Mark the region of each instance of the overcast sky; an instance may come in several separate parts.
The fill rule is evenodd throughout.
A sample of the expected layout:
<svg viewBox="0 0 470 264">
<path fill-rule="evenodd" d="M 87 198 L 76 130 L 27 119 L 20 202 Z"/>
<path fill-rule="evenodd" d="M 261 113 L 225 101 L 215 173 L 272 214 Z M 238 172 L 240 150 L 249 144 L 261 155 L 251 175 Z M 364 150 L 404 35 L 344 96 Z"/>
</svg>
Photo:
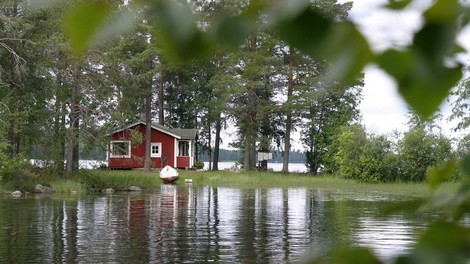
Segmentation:
<svg viewBox="0 0 470 264">
<path fill-rule="evenodd" d="M 355 0 L 349 18 L 359 25 L 360 30 L 365 34 L 373 50 L 378 51 L 382 51 L 393 46 L 405 46 L 411 42 L 413 33 L 418 29 L 421 23 L 419 12 L 415 11 L 395 12 L 385 10 L 379 6 L 387 1 L 378 0 Z M 389 133 L 395 130 L 401 131 L 405 130 L 407 107 L 399 95 L 398 95 L 395 81 L 375 65 L 369 65 L 365 70 L 365 84 L 363 92 L 364 98 L 360 106 L 364 125 L 368 131 L 381 134 L 385 133 Z"/>
<path fill-rule="evenodd" d="M 415 1 L 410 7 L 403 11 L 390 11 L 380 7 L 387 0 L 353 0 L 354 4 L 349 16 L 352 21 L 357 24 L 367 38 L 372 49 L 379 52 L 391 47 L 398 46 L 405 46 L 411 43 L 414 32 L 418 31 L 422 25 L 422 19 L 421 15 L 422 11 L 426 9 L 432 1 L 430 0 L 423 0 Z M 375 65 L 369 65 L 365 70 L 365 77 L 364 98 L 360 106 L 364 124 L 369 132 L 380 133 L 388 133 L 394 130 L 404 131 L 407 129 L 406 124 L 407 120 L 406 116 L 408 109 L 406 105 L 399 95 L 394 80 Z M 443 113 L 444 119 L 441 125 L 445 133 L 451 133 L 451 128 L 455 125 L 448 122 L 447 118 L 450 113 L 450 108 L 448 103 L 444 103 L 441 107 Z M 462 46 L 469 50 L 469 38 L 470 34 L 463 34 L 460 39 Z M 468 64 L 468 55 L 461 58 L 462 62 Z M 338 2 L 345 2 L 348 0 L 341 0 Z"/>
</svg>

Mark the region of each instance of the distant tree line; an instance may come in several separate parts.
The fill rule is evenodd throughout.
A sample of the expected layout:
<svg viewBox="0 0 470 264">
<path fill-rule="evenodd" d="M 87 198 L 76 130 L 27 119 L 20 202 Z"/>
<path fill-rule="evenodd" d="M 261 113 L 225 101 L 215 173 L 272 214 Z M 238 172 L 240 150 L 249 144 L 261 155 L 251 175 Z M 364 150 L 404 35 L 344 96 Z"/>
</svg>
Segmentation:
<svg viewBox="0 0 470 264">
<path fill-rule="evenodd" d="M 234 150 L 220 149 L 219 157 L 219 161 L 224 162 L 230 161 L 241 162 L 242 156 L 239 150 Z M 290 152 L 289 157 L 289 163 L 300 163 L 305 164 L 305 152 L 295 150 Z M 283 163 L 283 153 L 279 151 L 273 151 L 273 158 L 267 162 L 279 163 Z M 203 152 L 199 155 L 199 159 L 203 161 L 209 161 L 209 156 L 207 152 Z"/>
<path fill-rule="evenodd" d="M 443 133 L 437 122 L 440 118 L 440 114 L 436 114 L 429 119 L 425 120 L 410 111 L 409 116 L 409 130 L 403 133 L 396 132 L 389 135 L 367 134 L 364 127 L 358 124 L 343 127 L 342 131 L 336 141 L 337 149 L 334 159 L 338 167 L 335 173 L 343 177 L 371 183 L 384 182 L 420 182 L 425 180 L 429 172 L 437 167 L 443 167 L 450 171 L 454 171 L 452 175 L 447 175 L 451 179 L 457 179 L 462 177 L 462 171 L 456 169 L 457 161 L 463 159 L 470 150 L 470 136 L 466 135 L 459 139 L 453 139 Z"/>
</svg>

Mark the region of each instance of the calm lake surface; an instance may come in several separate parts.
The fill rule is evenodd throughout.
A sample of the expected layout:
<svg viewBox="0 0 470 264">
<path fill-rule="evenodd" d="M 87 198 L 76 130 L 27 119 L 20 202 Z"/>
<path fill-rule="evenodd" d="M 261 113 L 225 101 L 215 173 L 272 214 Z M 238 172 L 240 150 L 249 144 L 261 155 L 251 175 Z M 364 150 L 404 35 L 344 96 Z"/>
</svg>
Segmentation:
<svg viewBox="0 0 470 264">
<path fill-rule="evenodd" d="M 122 193 L 89 195 L 80 197 L 32 196 L 16 198 L 6 195 L 0 198 L 0 263 L 302 263 L 307 257 L 325 255 L 328 250 L 339 246 L 358 245 L 371 247 L 382 259 L 389 259 L 406 252 L 413 244 L 415 235 L 421 232 L 425 226 L 424 216 L 401 214 L 383 216 L 380 211 L 404 198 L 370 194 L 318 189 L 296 188 L 253 188 L 193 187 L 181 183 L 177 185 L 163 185 L 155 190 L 138 193 Z"/>
</svg>

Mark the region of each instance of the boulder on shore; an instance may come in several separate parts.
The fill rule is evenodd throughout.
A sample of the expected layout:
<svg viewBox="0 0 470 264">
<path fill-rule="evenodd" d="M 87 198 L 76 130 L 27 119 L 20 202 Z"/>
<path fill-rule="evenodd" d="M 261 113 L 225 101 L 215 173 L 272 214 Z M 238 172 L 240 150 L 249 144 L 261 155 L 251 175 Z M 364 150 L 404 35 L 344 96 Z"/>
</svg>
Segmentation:
<svg viewBox="0 0 470 264">
<path fill-rule="evenodd" d="M 142 189 L 141 187 L 135 186 L 129 186 L 128 188 L 124 189 L 124 191 L 135 192 L 141 191 Z"/>
<path fill-rule="evenodd" d="M 22 194 L 22 192 L 18 190 L 17 190 L 13 192 L 11 192 L 11 194 L 12 196 L 17 197 L 21 196 Z"/>
<path fill-rule="evenodd" d="M 35 185 L 34 189 L 34 193 L 52 193 L 53 191 L 53 189 L 42 185 L 40 184 L 36 184 L 38 185 Z"/>
<path fill-rule="evenodd" d="M 114 193 L 114 189 L 110 188 L 105 188 L 107 189 L 103 189 L 102 192 L 108 194 Z"/>
</svg>

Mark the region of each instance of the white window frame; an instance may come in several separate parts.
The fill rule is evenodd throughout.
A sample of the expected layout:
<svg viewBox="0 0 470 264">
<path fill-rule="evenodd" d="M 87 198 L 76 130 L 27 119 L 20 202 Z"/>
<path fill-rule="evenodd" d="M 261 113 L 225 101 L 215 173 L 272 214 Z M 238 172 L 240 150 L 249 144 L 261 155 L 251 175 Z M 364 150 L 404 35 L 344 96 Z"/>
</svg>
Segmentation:
<svg viewBox="0 0 470 264">
<path fill-rule="evenodd" d="M 160 142 L 154 142 L 156 143 L 151 143 L 151 157 L 156 158 L 161 158 L 162 152 L 162 143 Z M 158 146 L 158 153 L 155 153 L 153 152 L 153 148 L 154 146 Z"/>
<path fill-rule="evenodd" d="M 117 140 L 115 141 L 111 141 L 110 146 L 110 158 L 130 158 L 131 156 L 131 141 L 127 140 Z M 116 143 L 127 143 L 128 146 L 128 150 L 126 155 L 115 155 L 114 152 L 114 144 Z"/>
</svg>

